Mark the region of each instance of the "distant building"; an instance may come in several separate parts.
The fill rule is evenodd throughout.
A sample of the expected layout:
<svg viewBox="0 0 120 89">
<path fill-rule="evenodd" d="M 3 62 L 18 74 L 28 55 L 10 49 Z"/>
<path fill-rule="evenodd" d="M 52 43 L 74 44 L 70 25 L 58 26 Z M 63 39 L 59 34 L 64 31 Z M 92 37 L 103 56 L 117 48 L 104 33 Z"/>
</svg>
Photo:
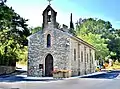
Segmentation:
<svg viewBox="0 0 120 89">
<path fill-rule="evenodd" d="M 94 66 L 95 54 L 95 49 L 93 46 L 79 38 L 76 37 L 72 34 L 71 33 L 74 27 L 72 21 L 72 15 L 71 13 L 70 29 L 68 29 L 68 27 L 64 25 L 62 29 L 58 29 L 56 20 L 57 12 L 54 11 L 50 5 L 48 5 L 46 9 L 43 12 L 43 29 L 40 31 L 28 37 L 28 71 L 27 75 L 30 76 L 52 76 L 52 72 L 54 68 L 63 69 L 72 70 L 72 76 L 81 75 L 82 75 L 94 72 L 95 68 Z M 65 20 L 64 18 L 63 21 Z"/>
</svg>

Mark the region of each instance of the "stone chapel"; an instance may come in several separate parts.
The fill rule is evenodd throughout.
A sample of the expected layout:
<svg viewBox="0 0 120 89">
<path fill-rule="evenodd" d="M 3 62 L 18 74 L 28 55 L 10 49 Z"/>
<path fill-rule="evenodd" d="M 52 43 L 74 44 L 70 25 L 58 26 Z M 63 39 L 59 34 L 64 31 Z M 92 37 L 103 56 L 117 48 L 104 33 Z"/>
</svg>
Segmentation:
<svg viewBox="0 0 120 89">
<path fill-rule="evenodd" d="M 56 16 L 57 16 L 57 12 L 52 9 L 51 5 L 48 5 L 46 9 L 43 12 L 43 23 L 42 30 L 41 30 L 38 32 L 29 36 L 28 39 L 28 70 L 27 75 L 30 76 L 35 77 L 48 76 L 48 77 L 52 76 L 52 73 L 53 69 L 57 67 L 59 69 L 71 70 L 72 72 L 72 76 L 82 75 L 94 72 L 95 68 L 94 64 L 95 58 L 95 49 L 92 45 L 77 37 L 70 33 L 71 29 L 73 29 L 72 17 L 72 13 L 71 16 L 70 26 L 69 30 L 68 27 L 64 25 L 61 29 L 57 27 Z M 64 18 L 63 21 L 65 20 Z"/>
</svg>

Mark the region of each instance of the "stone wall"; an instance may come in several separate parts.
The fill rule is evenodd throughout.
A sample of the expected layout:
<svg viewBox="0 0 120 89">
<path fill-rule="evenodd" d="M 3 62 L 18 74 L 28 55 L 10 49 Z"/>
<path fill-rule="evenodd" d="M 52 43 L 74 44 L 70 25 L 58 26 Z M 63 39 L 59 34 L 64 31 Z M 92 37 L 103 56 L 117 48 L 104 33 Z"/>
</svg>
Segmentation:
<svg viewBox="0 0 120 89">
<path fill-rule="evenodd" d="M 51 54 L 53 58 L 53 67 L 58 67 L 58 69 L 65 69 L 72 70 L 72 74 L 73 76 L 80 75 L 88 74 L 89 73 L 94 72 L 94 64 L 93 62 L 95 57 L 95 53 L 93 48 L 89 46 L 90 45 L 86 43 L 86 44 L 82 42 L 75 39 L 73 39 L 71 35 L 58 29 L 53 28 L 53 27 L 54 26 L 50 25 L 46 28 L 45 28 L 41 31 L 30 36 L 28 40 L 29 40 L 28 43 L 28 76 L 40 76 L 45 75 L 45 59 L 48 54 Z M 47 35 L 50 34 L 51 36 L 51 47 L 48 48 L 47 45 Z M 43 64 L 43 72 L 41 73 L 39 68 L 39 64 Z M 76 49 L 76 59 L 74 59 L 74 49 Z M 81 52 L 83 53 L 83 57 L 81 57 Z M 91 54 L 93 56 L 90 56 L 90 52 Z"/>
<path fill-rule="evenodd" d="M 86 44 L 77 40 L 73 38 L 71 38 L 70 43 L 70 54 L 71 66 L 72 74 L 73 76 L 80 75 L 88 74 L 94 72 L 94 68 L 95 70 L 94 66 L 95 66 L 93 62 L 94 62 L 95 58 L 95 50 L 86 43 Z M 74 49 L 76 49 L 76 59 L 74 59 L 74 55 L 75 57 L 74 53 Z M 82 51 L 82 55 L 81 53 Z"/>
<path fill-rule="evenodd" d="M 11 73 L 15 71 L 15 67 L 9 66 L 0 66 L 0 75 L 3 74 L 7 74 Z"/>
<path fill-rule="evenodd" d="M 28 45 L 28 51 L 29 49 L 28 54 L 28 76 L 42 76 L 40 72 L 39 65 L 39 64 L 43 64 L 43 69 L 44 67 L 43 74 L 44 76 L 45 74 L 45 59 L 48 54 L 51 54 L 53 57 L 53 67 L 58 67 L 58 69 L 66 69 L 70 70 L 70 63 L 69 61 L 70 49 L 69 45 L 66 44 L 69 44 L 70 37 L 64 33 L 64 32 L 57 29 L 53 28 L 53 26 L 48 26 L 48 28 L 44 28 L 42 31 L 32 35 L 33 36 L 29 38 Z M 47 35 L 50 34 L 51 36 L 51 47 L 47 48 Z"/>
</svg>

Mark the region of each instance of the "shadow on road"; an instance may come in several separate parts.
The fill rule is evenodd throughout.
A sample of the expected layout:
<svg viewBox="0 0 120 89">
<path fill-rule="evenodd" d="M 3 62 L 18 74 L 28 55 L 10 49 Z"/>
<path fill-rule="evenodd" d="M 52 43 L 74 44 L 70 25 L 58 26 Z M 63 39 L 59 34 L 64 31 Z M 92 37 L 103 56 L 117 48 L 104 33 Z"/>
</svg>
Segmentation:
<svg viewBox="0 0 120 89">
<path fill-rule="evenodd" d="M 120 73 L 120 71 L 113 71 L 109 72 L 101 74 L 94 75 L 88 76 L 84 76 L 80 78 L 94 78 L 98 79 L 96 78 L 103 79 L 113 79 L 117 77 Z"/>
<path fill-rule="evenodd" d="M 15 76 L 17 77 L 12 78 L 14 77 L 3 79 L 5 80 L 0 80 L 0 82 L 14 82 L 27 81 L 46 81 L 44 82 L 51 81 L 58 81 L 55 79 L 24 79 L 26 78 L 19 76 Z"/>
<path fill-rule="evenodd" d="M 16 70 L 16 71 L 10 74 L 6 75 L 1 75 L 0 78 L 0 82 L 14 82 L 27 81 L 47 81 L 45 82 L 50 81 L 63 80 L 61 79 L 52 79 L 48 78 L 44 79 L 46 78 L 39 79 L 41 78 L 36 79 L 38 78 L 34 79 L 31 79 L 27 78 L 27 72 L 22 70 Z"/>
<path fill-rule="evenodd" d="M 45 78 L 38 78 L 40 77 L 36 78 L 28 78 L 27 76 L 27 72 L 22 70 L 16 70 L 16 71 L 10 74 L 6 75 L 1 75 L 0 78 L 0 82 L 13 82 L 28 81 L 43 81 L 47 82 L 51 81 L 64 80 L 62 79 Z M 113 79 L 117 77 L 120 73 L 120 71 L 113 71 L 109 72 L 100 74 L 93 75 L 83 76 L 79 78 L 88 78 L 103 79 Z"/>
</svg>

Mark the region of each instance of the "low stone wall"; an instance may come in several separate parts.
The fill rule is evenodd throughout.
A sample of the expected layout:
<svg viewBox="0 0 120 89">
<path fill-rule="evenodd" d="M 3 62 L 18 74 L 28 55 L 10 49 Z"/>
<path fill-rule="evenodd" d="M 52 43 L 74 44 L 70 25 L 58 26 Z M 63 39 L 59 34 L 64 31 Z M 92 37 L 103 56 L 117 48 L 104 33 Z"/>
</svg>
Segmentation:
<svg viewBox="0 0 120 89">
<path fill-rule="evenodd" d="M 15 67 L 9 66 L 0 66 L 0 75 L 3 74 L 7 74 L 11 73 L 15 71 Z"/>
</svg>

